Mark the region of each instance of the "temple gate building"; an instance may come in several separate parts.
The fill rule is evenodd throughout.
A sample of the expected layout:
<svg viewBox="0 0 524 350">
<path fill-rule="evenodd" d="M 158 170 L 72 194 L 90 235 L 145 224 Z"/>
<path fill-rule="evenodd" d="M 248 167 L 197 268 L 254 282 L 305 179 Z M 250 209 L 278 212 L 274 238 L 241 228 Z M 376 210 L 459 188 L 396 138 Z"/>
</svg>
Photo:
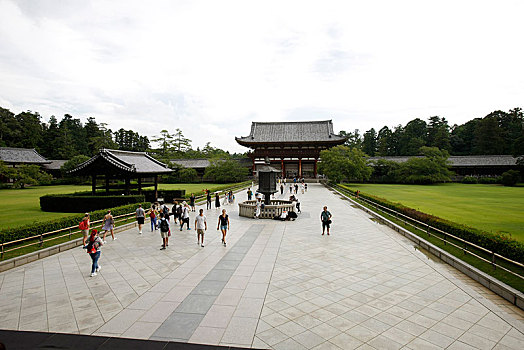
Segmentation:
<svg viewBox="0 0 524 350">
<path fill-rule="evenodd" d="M 257 166 L 265 165 L 265 160 L 269 159 L 271 166 L 281 171 L 281 177 L 291 178 L 296 177 L 317 178 L 317 164 L 320 152 L 334 146 L 343 144 L 347 138 L 334 133 L 332 120 L 325 121 L 289 122 L 252 122 L 251 131 L 248 136 L 235 138 L 239 144 L 250 148 L 254 151 L 247 153 L 252 162 L 253 173 L 257 171 Z"/>
</svg>

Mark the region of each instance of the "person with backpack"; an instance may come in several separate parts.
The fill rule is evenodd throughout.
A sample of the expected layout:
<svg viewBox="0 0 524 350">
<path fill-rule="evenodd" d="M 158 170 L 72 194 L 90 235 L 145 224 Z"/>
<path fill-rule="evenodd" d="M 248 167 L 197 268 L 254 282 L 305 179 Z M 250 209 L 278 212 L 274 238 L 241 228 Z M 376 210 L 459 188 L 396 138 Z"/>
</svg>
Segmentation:
<svg viewBox="0 0 524 350">
<path fill-rule="evenodd" d="M 251 189 L 252 188 L 248 188 L 247 194 L 248 198 L 248 200 L 252 200 L 252 197 L 253 193 Z"/>
<path fill-rule="evenodd" d="M 330 224 L 332 223 L 331 219 L 332 217 L 331 213 L 327 210 L 327 206 L 324 206 L 320 216 L 321 219 L 323 232 L 322 235 L 324 235 L 325 230 L 327 227 L 327 235 L 330 235 Z"/>
<path fill-rule="evenodd" d="M 158 229 L 157 218 L 158 213 L 156 210 L 156 209 L 155 205 L 152 205 L 149 215 L 150 217 L 151 228 L 151 232 Z"/>
<path fill-rule="evenodd" d="M 175 202 L 175 224 L 177 218 L 179 220 L 179 224 L 182 224 L 182 220 L 183 206 L 177 202 Z"/>
<path fill-rule="evenodd" d="M 91 273 L 90 277 L 95 277 L 102 267 L 98 263 L 101 253 L 100 247 L 103 245 L 102 239 L 98 235 L 98 231 L 95 229 L 93 229 L 86 245 L 85 248 L 87 252 L 90 256 L 92 260 L 92 264 Z"/>
<path fill-rule="evenodd" d="M 102 240 L 104 244 L 106 243 L 105 238 L 108 231 L 110 231 L 113 240 L 114 240 L 118 239 L 114 236 L 114 219 L 112 215 L 111 214 L 111 210 L 108 210 L 108 212 L 104 217 L 103 221 L 104 223 L 102 229 L 104 232 Z"/>
<path fill-rule="evenodd" d="M 168 222 L 169 224 L 169 217 L 170 215 L 168 206 L 165 203 L 162 208 L 162 211 L 164 215 L 164 217 Z"/>
<path fill-rule="evenodd" d="M 86 246 L 86 242 L 89 236 L 90 222 L 90 217 L 89 213 L 85 213 L 85 214 L 82 220 L 79 224 L 79 228 L 81 231 L 83 235 L 83 244 L 84 248 Z"/>
<path fill-rule="evenodd" d="M 160 213 L 160 219 L 159 223 L 160 233 L 163 241 L 162 246 L 159 250 L 164 250 L 167 248 L 168 244 L 168 240 L 170 232 L 170 226 L 168 221 L 165 217 L 164 213 Z"/>
<path fill-rule="evenodd" d="M 136 211 L 136 218 L 138 225 L 139 234 L 142 234 L 142 227 L 145 221 L 145 212 L 140 203 Z"/>
<path fill-rule="evenodd" d="M 195 221 L 195 226 L 197 233 L 197 245 L 199 245 L 204 248 L 204 234 L 206 229 L 207 231 L 207 224 L 206 217 L 203 213 L 204 209 L 200 209 L 199 211 L 199 215 L 196 216 Z"/>
</svg>

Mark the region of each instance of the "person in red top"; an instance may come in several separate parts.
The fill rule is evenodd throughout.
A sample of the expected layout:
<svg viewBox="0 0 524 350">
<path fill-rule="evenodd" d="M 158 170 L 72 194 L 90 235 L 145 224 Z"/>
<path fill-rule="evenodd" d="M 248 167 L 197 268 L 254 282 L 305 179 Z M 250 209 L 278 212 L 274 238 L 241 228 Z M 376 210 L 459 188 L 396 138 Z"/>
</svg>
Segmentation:
<svg viewBox="0 0 524 350">
<path fill-rule="evenodd" d="M 89 213 L 85 213 L 84 217 L 80 223 L 79 226 L 80 229 L 83 234 L 83 246 L 87 245 L 86 244 L 87 239 L 89 236 L 90 222 L 90 218 Z"/>
</svg>

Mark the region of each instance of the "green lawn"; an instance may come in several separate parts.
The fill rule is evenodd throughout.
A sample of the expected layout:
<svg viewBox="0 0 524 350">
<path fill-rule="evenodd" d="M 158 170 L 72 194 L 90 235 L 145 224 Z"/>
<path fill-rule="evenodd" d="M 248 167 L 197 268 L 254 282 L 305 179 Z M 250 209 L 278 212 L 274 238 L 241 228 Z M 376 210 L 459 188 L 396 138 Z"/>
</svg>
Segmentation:
<svg viewBox="0 0 524 350">
<path fill-rule="evenodd" d="M 465 184 L 449 183 L 451 184 L 427 185 L 363 184 L 353 184 L 345 185 L 346 187 L 393 201 L 401 203 L 408 207 L 452 221 L 487 231 L 496 232 L 501 231 L 510 233 L 517 240 L 524 241 L 524 187 L 506 187 L 499 185 Z"/>
<path fill-rule="evenodd" d="M 89 190 L 91 186 L 62 185 L 57 186 L 40 186 L 30 187 L 23 189 L 0 189 L 0 229 L 18 226 L 35 221 L 43 221 L 60 217 L 70 216 L 72 213 L 60 213 L 44 212 L 40 210 L 40 205 L 39 198 L 44 195 L 49 194 L 55 194 L 70 193 Z"/>
<path fill-rule="evenodd" d="M 36 186 L 23 189 L 0 189 L 0 229 L 19 226 L 25 224 L 73 215 L 69 213 L 44 212 L 40 210 L 39 198 L 44 195 L 49 194 L 55 194 L 70 193 L 90 190 L 91 186 L 65 185 L 57 186 Z M 200 183 L 196 184 L 160 184 L 159 189 L 185 189 L 188 196 L 193 192 L 197 196 L 203 193 L 202 190 L 207 189 L 214 191 L 230 187 L 236 184 L 221 184 Z"/>
</svg>

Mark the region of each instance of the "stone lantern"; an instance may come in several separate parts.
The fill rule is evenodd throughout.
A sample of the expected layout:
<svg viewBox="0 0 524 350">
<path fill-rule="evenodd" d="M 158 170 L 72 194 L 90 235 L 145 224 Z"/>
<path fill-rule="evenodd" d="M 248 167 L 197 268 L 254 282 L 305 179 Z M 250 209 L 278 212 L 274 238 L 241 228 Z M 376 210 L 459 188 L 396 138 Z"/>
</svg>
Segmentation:
<svg viewBox="0 0 524 350">
<path fill-rule="evenodd" d="M 264 194 L 265 198 L 264 203 L 269 206 L 270 200 L 272 194 L 277 192 L 277 175 L 280 174 L 280 171 L 268 165 L 262 165 L 257 168 L 258 173 L 259 185 L 258 191 L 263 194 Z"/>
</svg>

